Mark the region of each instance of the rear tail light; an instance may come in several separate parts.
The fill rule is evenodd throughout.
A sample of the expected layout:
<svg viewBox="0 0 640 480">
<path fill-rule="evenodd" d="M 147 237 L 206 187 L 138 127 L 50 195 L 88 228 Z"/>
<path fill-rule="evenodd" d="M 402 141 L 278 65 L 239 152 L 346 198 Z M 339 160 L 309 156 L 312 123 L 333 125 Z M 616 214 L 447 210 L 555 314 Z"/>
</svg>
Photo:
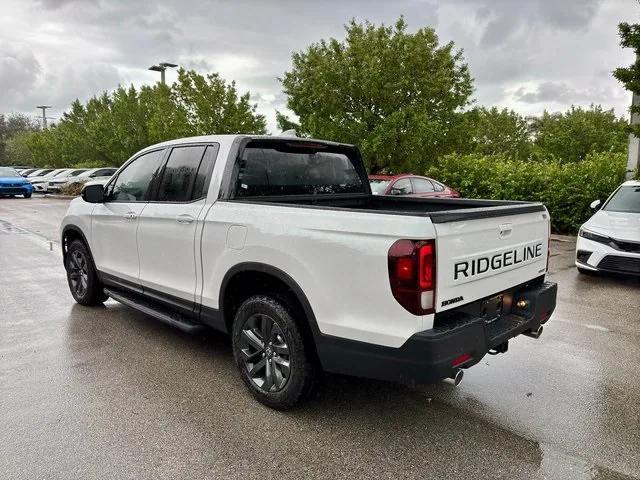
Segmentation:
<svg viewBox="0 0 640 480">
<path fill-rule="evenodd" d="M 391 289 L 394 297 L 406 310 L 416 315 L 426 315 L 434 312 L 435 303 L 436 271 L 436 255 L 434 240 L 421 241 L 411 240 L 399 240 L 390 247 L 388 254 L 388 266 Z"/>
</svg>

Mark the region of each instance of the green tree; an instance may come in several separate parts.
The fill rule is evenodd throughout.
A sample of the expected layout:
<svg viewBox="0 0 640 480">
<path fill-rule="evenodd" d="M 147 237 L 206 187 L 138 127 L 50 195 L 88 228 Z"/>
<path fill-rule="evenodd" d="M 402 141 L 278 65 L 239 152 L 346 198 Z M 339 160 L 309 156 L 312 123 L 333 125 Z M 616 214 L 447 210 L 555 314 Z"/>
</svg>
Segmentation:
<svg viewBox="0 0 640 480">
<path fill-rule="evenodd" d="M 266 133 L 266 121 L 263 115 L 256 114 L 256 105 L 250 103 L 250 96 L 248 92 L 239 96 L 234 82 L 227 84 L 216 72 L 205 76 L 199 74 L 192 70 L 179 69 L 178 80 L 172 87 L 172 94 L 176 105 L 186 113 L 186 122 L 190 135 L 246 133 L 262 134 Z"/>
<path fill-rule="evenodd" d="M 482 155 L 501 155 L 508 158 L 519 159 L 527 159 L 531 151 L 531 141 L 528 123 L 525 118 L 512 110 L 504 109 L 479 107 L 465 112 L 458 120 L 453 131 L 452 137 L 456 138 L 456 152 L 461 154 L 476 153 Z"/>
<path fill-rule="evenodd" d="M 276 113 L 276 123 L 279 129 L 283 132 L 289 130 L 296 130 L 297 133 L 301 131 L 301 126 L 297 123 L 289 119 L 289 117 L 276 109 L 275 115 Z"/>
<path fill-rule="evenodd" d="M 33 165 L 34 161 L 33 155 L 28 145 L 28 140 L 34 133 L 27 131 L 22 131 L 10 137 L 6 143 L 6 152 L 7 164 L 12 165 L 24 165 L 26 166 Z"/>
<path fill-rule="evenodd" d="M 624 22 L 619 24 L 619 34 L 621 41 L 620 43 L 623 48 L 631 48 L 636 55 L 634 63 L 626 67 L 619 67 L 613 71 L 613 76 L 622 83 L 627 90 L 640 96 L 640 24 L 631 24 Z M 640 114 L 640 105 L 634 105 L 630 108 L 631 114 Z M 640 137 L 640 124 L 631 127 L 635 135 Z"/>
<path fill-rule="evenodd" d="M 8 144 L 13 137 L 23 133 L 36 131 L 40 128 L 37 122 L 33 117 L 18 113 L 14 113 L 9 115 L 0 114 L 0 165 L 5 165 L 10 164 L 17 165 L 14 160 L 8 157 Z"/>
<path fill-rule="evenodd" d="M 316 137 L 357 144 L 361 149 L 371 172 L 383 171 L 420 170 L 429 162 L 455 148 L 451 130 L 462 108 L 469 104 L 472 91 L 472 79 L 460 51 L 455 49 L 453 42 L 441 46 L 433 28 L 423 28 L 408 34 L 405 20 L 401 17 L 393 27 L 376 26 L 368 22 L 363 24 L 352 21 L 346 26 L 346 38 L 344 43 L 332 38 L 315 43 L 302 52 L 293 54 L 291 71 L 285 73 L 281 81 L 288 98 L 287 105 L 299 118 L 302 133 Z"/>
<path fill-rule="evenodd" d="M 549 113 L 545 111 L 542 116 L 532 121 L 532 128 L 535 138 L 534 143 L 537 151 L 545 156 L 551 155 L 563 162 L 583 161 L 589 153 L 609 152 L 616 153 L 626 151 L 628 138 L 628 124 L 624 119 L 616 117 L 613 110 L 605 110 L 599 105 L 593 105 L 588 109 L 572 106 L 566 113 Z"/>
<path fill-rule="evenodd" d="M 234 82 L 228 85 L 216 73 L 205 77 L 193 71 L 180 70 L 178 81 L 170 86 L 159 84 L 143 87 L 139 90 L 134 87 L 118 87 L 115 91 L 91 98 L 84 104 L 76 100 L 55 126 L 28 138 L 25 142 L 34 155 L 34 160 L 38 165 L 65 166 L 96 164 L 118 166 L 137 151 L 151 144 L 179 137 L 217 133 L 265 133 L 266 123 L 264 117 L 255 113 L 256 106 L 250 104 L 249 94 L 238 95 Z"/>
</svg>

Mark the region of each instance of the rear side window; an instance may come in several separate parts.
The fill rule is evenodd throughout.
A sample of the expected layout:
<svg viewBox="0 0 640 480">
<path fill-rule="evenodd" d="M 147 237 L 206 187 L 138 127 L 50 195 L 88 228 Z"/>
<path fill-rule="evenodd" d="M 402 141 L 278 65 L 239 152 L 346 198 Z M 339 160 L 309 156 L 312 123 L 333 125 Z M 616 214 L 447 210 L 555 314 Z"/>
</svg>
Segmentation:
<svg viewBox="0 0 640 480">
<path fill-rule="evenodd" d="M 94 177 L 107 176 L 111 176 L 115 173 L 116 169 L 102 169 L 94 172 L 91 176 Z"/>
<path fill-rule="evenodd" d="M 134 160 L 122 170 L 113 184 L 108 195 L 109 201 L 128 202 L 147 201 L 151 190 L 150 186 L 154 183 L 158 175 L 163 158 L 164 150 L 157 150 L 142 155 Z"/>
<path fill-rule="evenodd" d="M 391 189 L 390 193 L 393 195 L 405 195 L 413 193 L 411 182 L 409 178 L 405 178 L 399 180 L 394 183 Z"/>
<path fill-rule="evenodd" d="M 429 180 L 422 178 L 414 178 L 412 179 L 414 191 L 416 193 L 427 193 L 434 192 L 434 188 L 433 184 Z"/>
<path fill-rule="evenodd" d="M 218 144 L 207 146 L 204 156 L 200 164 L 196 177 L 192 195 L 191 198 L 195 200 L 205 197 L 207 194 L 207 181 L 213 169 L 216 160 L 218 149 Z"/>
<path fill-rule="evenodd" d="M 445 190 L 445 187 L 441 184 L 437 182 L 432 180 L 431 182 L 434 186 L 436 192 L 441 192 Z"/>
<path fill-rule="evenodd" d="M 322 194 L 365 193 L 366 188 L 355 166 L 359 160 L 352 149 L 332 145 L 295 141 L 266 141 L 251 141 L 242 153 L 239 163 L 239 169 L 236 187 L 236 197 L 276 196 Z"/>
<path fill-rule="evenodd" d="M 166 164 L 158 192 L 157 200 L 167 202 L 183 202 L 190 201 L 194 184 L 199 167 L 205 151 L 206 146 L 185 146 L 173 148 Z"/>
</svg>

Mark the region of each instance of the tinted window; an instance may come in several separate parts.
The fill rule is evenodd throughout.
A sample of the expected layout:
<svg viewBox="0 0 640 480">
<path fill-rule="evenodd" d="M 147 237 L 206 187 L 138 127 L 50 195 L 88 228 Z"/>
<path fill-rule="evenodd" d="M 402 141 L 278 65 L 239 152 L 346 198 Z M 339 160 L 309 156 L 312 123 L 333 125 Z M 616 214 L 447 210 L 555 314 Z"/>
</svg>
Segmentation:
<svg viewBox="0 0 640 480">
<path fill-rule="evenodd" d="M 415 193 L 427 193 L 434 192 L 434 187 L 432 183 L 428 180 L 423 178 L 413 178 L 413 187 Z"/>
<path fill-rule="evenodd" d="M 158 150 L 142 155 L 136 159 L 121 171 L 110 190 L 109 196 L 109 200 L 114 201 L 132 202 L 148 200 L 148 196 L 150 192 L 150 186 L 157 177 L 159 168 L 163 159 L 164 150 Z"/>
<path fill-rule="evenodd" d="M 441 192 L 445 190 L 445 187 L 441 184 L 437 182 L 432 180 L 431 182 L 434 186 L 436 192 Z"/>
<path fill-rule="evenodd" d="M 405 195 L 413 193 L 410 179 L 406 178 L 398 180 L 394 183 L 390 192 L 393 195 Z"/>
<path fill-rule="evenodd" d="M 640 213 L 640 187 L 636 186 L 626 186 L 620 188 L 603 208 L 603 210 L 608 211 L 635 213 Z"/>
<path fill-rule="evenodd" d="M 330 194 L 349 193 L 365 193 L 365 188 L 355 166 L 357 159 L 351 149 L 331 145 L 291 141 L 253 141 L 243 150 L 235 193 L 239 197 L 280 195 Z"/>
<path fill-rule="evenodd" d="M 216 146 L 207 146 L 204 156 L 197 173 L 193 191 L 191 198 L 195 200 L 205 197 L 207 193 L 206 185 L 206 181 L 215 163 L 218 147 Z"/>
<path fill-rule="evenodd" d="M 187 146 L 173 148 L 165 168 L 158 193 L 158 201 L 176 202 L 187 201 L 191 199 L 192 190 L 198 169 L 205 150 L 205 146 Z"/>
<path fill-rule="evenodd" d="M 114 174 L 116 170 L 117 169 L 110 168 L 112 169 L 101 169 L 96 171 L 92 174 L 90 175 L 91 177 L 110 176 Z"/>
</svg>

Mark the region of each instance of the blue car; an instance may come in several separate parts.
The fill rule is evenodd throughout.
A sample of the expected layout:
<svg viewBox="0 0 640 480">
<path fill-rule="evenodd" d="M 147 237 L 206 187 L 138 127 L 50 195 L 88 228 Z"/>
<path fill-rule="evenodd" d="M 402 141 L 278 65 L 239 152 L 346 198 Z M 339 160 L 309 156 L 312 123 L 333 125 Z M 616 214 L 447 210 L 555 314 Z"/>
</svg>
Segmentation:
<svg viewBox="0 0 640 480">
<path fill-rule="evenodd" d="M 21 195 L 25 198 L 30 198 L 33 192 L 33 186 L 13 168 L 9 167 L 0 167 L 0 196 L 7 195 Z"/>
</svg>

